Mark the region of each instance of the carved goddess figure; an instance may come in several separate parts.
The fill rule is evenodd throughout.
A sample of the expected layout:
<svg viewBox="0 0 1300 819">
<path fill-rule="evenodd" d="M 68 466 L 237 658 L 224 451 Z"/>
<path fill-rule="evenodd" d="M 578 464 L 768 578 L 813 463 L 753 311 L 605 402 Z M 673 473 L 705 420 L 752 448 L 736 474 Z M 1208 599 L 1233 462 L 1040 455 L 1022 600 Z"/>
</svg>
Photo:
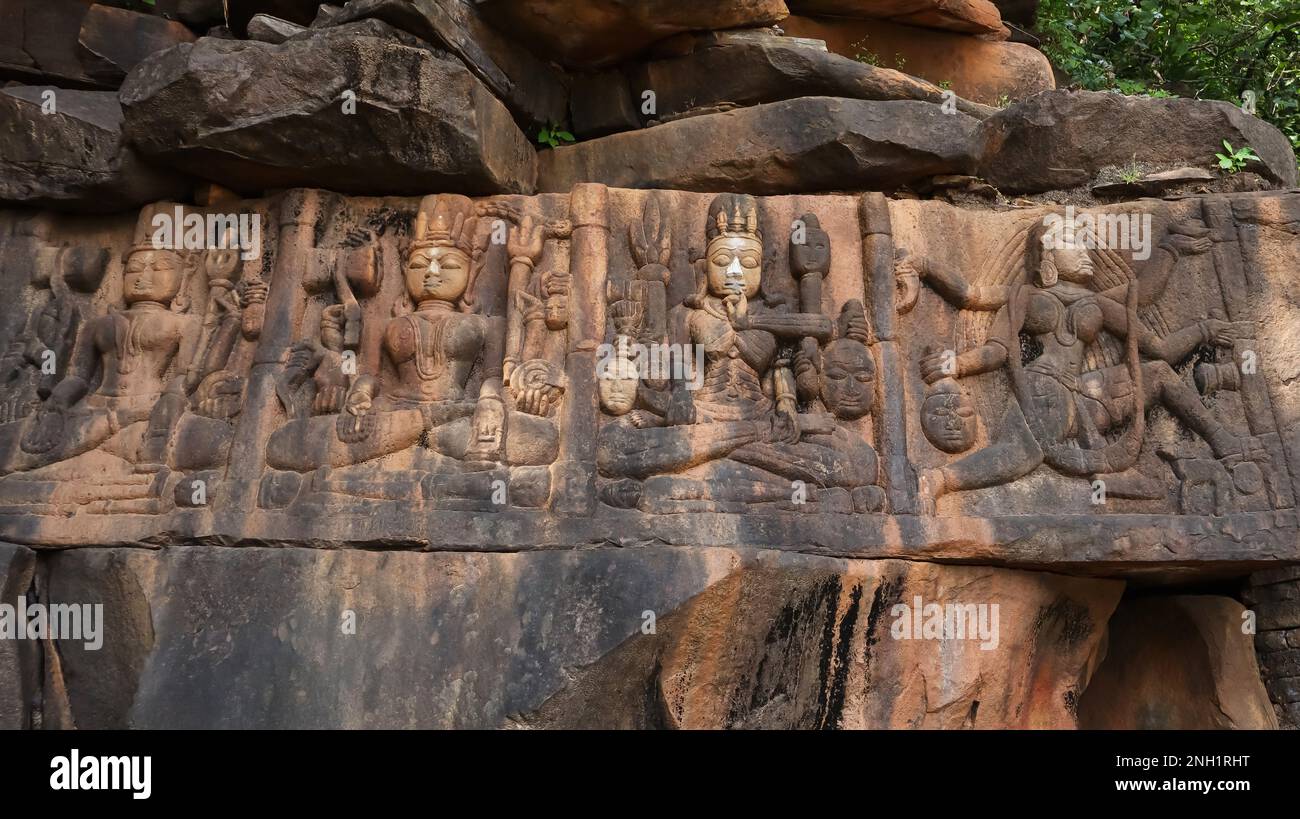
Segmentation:
<svg viewBox="0 0 1300 819">
<path fill-rule="evenodd" d="M 1227 430 L 1172 368 L 1204 344 L 1227 346 L 1248 327 L 1208 318 L 1159 338 L 1141 324 L 1137 310 L 1153 303 L 1163 292 L 1181 255 L 1204 253 L 1210 244 L 1205 227 L 1189 223 L 1175 226 L 1141 276 L 1107 290 L 1095 290 L 1093 265 L 1084 228 L 1057 223 L 1037 225 L 1029 234 L 1025 264 L 1026 281 L 1008 286 L 973 287 L 954 272 L 931 263 L 902 261 L 903 275 L 918 275 L 955 308 L 997 312 L 985 343 L 947 360 L 939 351 L 923 357 L 920 370 L 927 384 L 991 372 L 1005 366 L 1010 370 L 1016 401 L 1010 405 L 999 440 L 952 463 L 921 474 L 919 491 L 925 507 L 944 493 L 999 485 L 1026 475 L 1045 462 L 1063 475 L 1082 477 L 1111 476 L 1116 487 L 1134 483 L 1126 473 L 1136 465 L 1145 433 L 1144 411 L 1159 403 L 1206 441 L 1217 458 L 1232 462 L 1257 456 L 1258 445 Z M 1104 331 L 1125 343 L 1125 363 L 1092 370 L 1085 367 L 1085 353 Z M 1042 353 L 1022 363 L 1021 336 Z M 1110 443 L 1104 434 L 1121 427 L 1131 421 L 1118 439 Z"/>
<path fill-rule="evenodd" d="M 170 309 L 185 280 L 182 260 L 176 252 L 146 244 L 133 246 L 126 255 L 122 292 L 126 307 L 89 321 L 79 333 L 66 378 L 55 387 L 38 412 L 26 423 L 7 424 L 0 428 L 0 447 L 4 451 L 4 472 L 28 470 L 68 459 L 101 446 L 128 461 L 137 460 L 150 414 L 166 391 L 183 391 L 183 373 L 168 381 L 167 377 L 195 320 Z"/>
<path fill-rule="evenodd" d="M 510 409 L 503 393 L 502 374 L 505 320 L 471 312 L 475 270 L 476 219 L 473 201 L 459 195 L 436 195 L 422 201 L 404 272 L 406 290 L 415 310 L 391 319 L 382 333 L 379 372 L 362 375 L 348 388 L 340 413 L 292 420 L 270 436 L 267 461 L 276 468 L 306 473 L 321 467 L 347 467 L 424 445 L 434 460 L 417 467 L 427 471 L 457 471 L 456 462 L 475 462 L 480 470 L 497 462 L 531 466 L 553 460 L 558 438 L 553 421 L 541 416 L 550 408 L 545 401 L 526 402 L 539 416 Z M 510 233 L 508 249 L 512 257 L 530 268 L 541 256 L 543 236 L 527 219 Z M 467 393 L 477 361 L 484 367 L 477 392 Z M 331 410 L 330 402 L 317 402 L 314 410 Z"/>
<path fill-rule="evenodd" d="M 831 320 L 819 313 L 781 312 L 760 297 L 763 249 L 756 200 L 748 195 L 724 194 L 714 199 L 707 214 L 707 248 L 697 293 L 685 301 L 681 323 L 688 342 L 703 349 L 704 371 L 700 389 L 692 391 L 676 381 L 663 417 L 635 412 L 603 426 L 598 448 L 598 465 L 602 476 L 644 481 L 643 498 L 653 510 L 657 501 L 692 500 L 751 502 L 790 500 L 792 481 L 805 481 L 809 489 L 838 487 L 848 489 L 873 484 L 877 477 L 875 452 L 864 441 L 838 432 L 834 417 L 825 412 L 799 413 L 794 374 L 780 347 L 809 337 L 825 341 L 831 337 Z"/>
</svg>

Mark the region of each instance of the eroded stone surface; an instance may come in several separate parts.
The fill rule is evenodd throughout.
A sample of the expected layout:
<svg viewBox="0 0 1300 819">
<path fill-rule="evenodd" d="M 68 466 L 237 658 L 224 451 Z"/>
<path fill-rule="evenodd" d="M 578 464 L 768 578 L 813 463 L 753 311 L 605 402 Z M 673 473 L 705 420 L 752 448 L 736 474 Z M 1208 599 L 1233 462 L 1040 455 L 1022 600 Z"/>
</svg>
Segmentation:
<svg viewBox="0 0 1300 819">
<path fill-rule="evenodd" d="M 1100 92 L 1052 91 L 1038 94 L 983 122 L 976 136 L 980 175 L 1005 192 L 1033 192 L 1087 184 L 1104 165 L 1123 165 L 1134 160 L 1164 166 L 1197 165 L 1208 168 L 1218 167 L 1214 154 L 1223 152 L 1225 139 L 1236 148 L 1251 146 L 1262 161 L 1248 167 L 1284 189 L 1297 186 L 1297 166 L 1295 153 L 1286 137 L 1275 127 L 1227 102 L 1186 99 L 1147 99 Z"/>
<path fill-rule="evenodd" d="M 34 641 L 14 639 L 14 635 L 6 635 L 5 639 L 0 639 L 0 731 L 32 728 L 32 713 L 40 698 L 40 649 Z M 31 595 L 36 562 L 35 552 L 24 547 L 0 542 L 0 602 L 12 607 L 17 607 L 19 598 Z"/>
<path fill-rule="evenodd" d="M 1259 675 L 1250 634 L 1243 631 L 1247 613 L 1241 604 L 1229 598 L 1204 595 L 1179 595 L 1132 599 L 1120 604 L 1109 624 L 1105 655 L 1078 707 L 1080 727 L 1089 729 L 1138 730 L 1274 729 L 1278 726 Z"/>
<path fill-rule="evenodd" d="M 540 156 L 539 189 L 559 192 L 581 182 L 596 182 L 613 186 L 674 188 L 693 191 L 730 190 L 768 194 L 857 189 L 891 189 L 931 175 L 962 172 L 969 165 L 968 138 L 976 121 L 962 114 L 945 115 L 937 104 L 908 101 L 870 101 L 823 97 L 807 97 L 683 119 L 641 131 L 613 135 L 545 152 Z M 730 135 L 724 141 L 716 138 L 720 132 Z"/>
<path fill-rule="evenodd" d="M 786 17 L 789 13 L 784 0 L 719 0 L 707 3 L 685 0 L 525 0 L 519 2 L 489 0 L 479 6 L 484 17 L 517 40 L 527 42 L 539 53 L 576 67 L 595 67 L 616 63 L 639 53 L 656 41 L 685 31 L 736 28 L 770 25 Z"/>
<path fill-rule="evenodd" d="M 405 41 L 383 22 L 370 20 L 345 26 L 309 31 L 280 45 L 209 38 L 156 55 L 134 70 L 121 92 L 128 137 L 144 153 L 245 193 L 298 185 L 315 185 L 348 192 L 411 193 L 447 186 L 473 193 L 532 191 L 535 153 L 505 108 L 454 56 L 425 47 L 409 36 Z"/>
<path fill-rule="evenodd" d="M 12 86 L 0 90 L 0 201 L 28 206 L 99 212 L 112 212 L 136 207 L 159 198 L 182 195 L 189 188 L 186 176 L 145 163 L 121 138 L 122 112 L 115 92 L 79 91 L 43 86 Z"/>
<path fill-rule="evenodd" d="M 164 550 L 76 550 L 52 556 L 47 570 L 51 598 L 108 601 L 105 651 L 85 652 L 60 642 L 64 683 L 77 727 L 265 728 L 562 727 L 981 727 L 985 726 L 1072 727 L 1074 704 L 1094 666 L 1104 623 L 1118 599 L 1122 583 L 984 568 L 831 559 L 718 549 L 616 550 L 484 555 L 188 547 Z M 988 608 L 981 640 L 979 608 L 964 610 L 962 639 L 902 639 L 913 624 L 893 607 L 913 604 L 998 605 L 996 646 Z"/>
<path fill-rule="evenodd" d="M 791 0 L 790 7 L 795 14 L 843 16 L 885 19 L 907 24 L 968 33 L 1005 37 L 1007 33 L 998 6 L 989 0 Z"/>
</svg>

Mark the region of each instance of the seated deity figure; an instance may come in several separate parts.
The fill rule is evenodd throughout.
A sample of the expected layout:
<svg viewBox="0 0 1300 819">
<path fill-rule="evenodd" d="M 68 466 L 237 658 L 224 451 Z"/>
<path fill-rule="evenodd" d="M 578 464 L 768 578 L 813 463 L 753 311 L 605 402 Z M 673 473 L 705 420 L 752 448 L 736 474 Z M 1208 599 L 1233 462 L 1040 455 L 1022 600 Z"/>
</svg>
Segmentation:
<svg viewBox="0 0 1300 819">
<path fill-rule="evenodd" d="M 1029 232 L 1024 281 L 1006 286 L 971 286 L 957 273 L 926 261 L 906 260 L 901 264 L 958 309 L 996 312 L 985 342 L 952 358 L 936 351 L 921 359 L 922 378 L 931 385 L 950 377 L 959 379 L 1008 368 L 1015 397 L 994 443 L 919 477 L 922 507 L 931 512 L 934 500 L 945 493 L 994 486 L 1020 478 L 1044 463 L 1066 476 L 1106 479 L 1108 488 L 1149 485 L 1134 469 L 1143 446 L 1146 410 L 1160 404 L 1208 444 L 1215 456 L 1229 466 L 1267 457 L 1258 441 L 1231 433 L 1173 369 L 1204 345 L 1229 346 L 1250 327 L 1215 319 L 1202 320 L 1161 337 L 1147 330 L 1137 313 L 1162 295 L 1179 258 L 1205 252 L 1210 246 L 1206 228 L 1193 223 L 1175 225 L 1161 243 L 1157 256 L 1127 283 L 1103 290 L 1096 288 L 1086 229 L 1046 221 Z M 1125 343 L 1125 363 L 1088 370 L 1085 354 L 1104 332 Z M 1042 351 L 1031 360 L 1022 361 L 1022 340 Z M 1128 497 L 1148 497 L 1141 488 Z M 1104 433 L 1122 431 L 1114 441 Z"/>
<path fill-rule="evenodd" d="M 544 415 L 553 407 L 546 401 L 511 400 L 502 378 L 506 320 L 475 313 L 471 294 L 477 272 L 475 252 L 477 222 L 473 201 L 459 195 L 435 195 L 422 200 L 404 270 L 405 288 L 414 309 L 389 320 L 380 339 L 379 371 L 354 378 L 339 407 L 333 374 L 318 387 L 309 417 L 294 417 L 269 437 L 267 460 L 276 469 L 303 473 L 325 468 L 330 471 L 324 484 L 331 490 L 387 497 L 377 484 L 373 464 L 382 458 L 385 469 L 417 474 L 483 472 L 504 465 L 527 466 L 551 463 L 558 449 L 556 422 Z M 526 223 L 511 230 L 507 249 L 511 257 L 532 266 L 541 256 L 542 236 Z M 339 346 L 334 331 L 337 316 L 328 316 L 323 331 L 326 349 Z M 312 360 L 332 357 L 299 350 L 291 365 L 312 368 Z M 478 362 L 482 370 L 476 392 L 469 394 Z M 350 481 L 350 467 L 363 470 Z M 516 410 L 515 402 L 539 414 Z"/>
<path fill-rule="evenodd" d="M 38 411 L 26 421 L 0 425 L 0 468 L 5 474 L 35 470 L 99 449 L 129 462 L 137 462 L 152 412 L 165 393 L 183 391 L 183 376 L 174 365 L 187 339 L 197 330 L 197 320 L 171 310 L 184 282 L 184 265 L 177 252 L 147 244 L 133 246 L 127 253 L 123 281 L 124 309 L 118 308 L 83 325 L 75 343 L 67 375 L 51 392 Z"/>
<path fill-rule="evenodd" d="M 749 195 L 723 194 L 714 199 L 707 214 L 707 247 L 697 292 L 684 303 L 677 318 L 688 343 L 703 350 L 703 373 L 696 391 L 680 379 L 670 384 L 671 399 L 655 401 L 644 387 L 635 412 L 624 388 L 603 391 L 606 406 L 626 413 L 604 422 L 598 441 L 598 469 L 603 477 L 618 480 L 619 505 L 639 505 L 644 511 L 669 511 L 701 502 L 704 508 L 726 508 L 731 504 L 791 501 L 793 482 L 804 482 L 810 501 L 826 490 L 839 490 L 842 495 L 877 483 L 877 459 L 869 443 L 838 427 L 834 416 L 826 411 L 799 412 L 797 389 L 789 361 L 794 346 L 807 337 L 827 342 L 832 334 L 831 320 L 819 313 L 784 312 L 761 296 L 763 245 L 756 200 Z"/>
</svg>

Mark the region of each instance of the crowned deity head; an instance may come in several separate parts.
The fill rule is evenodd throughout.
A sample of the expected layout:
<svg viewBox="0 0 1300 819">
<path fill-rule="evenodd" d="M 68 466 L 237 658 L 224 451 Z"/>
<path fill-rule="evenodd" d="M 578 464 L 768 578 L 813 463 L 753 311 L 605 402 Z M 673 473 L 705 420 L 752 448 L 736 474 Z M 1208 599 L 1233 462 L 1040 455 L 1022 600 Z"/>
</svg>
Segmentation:
<svg viewBox="0 0 1300 819">
<path fill-rule="evenodd" d="M 827 409 L 837 417 L 846 420 L 855 420 L 867 414 L 874 404 L 874 385 L 876 370 L 874 359 L 868 347 L 869 327 L 861 301 L 851 300 L 842 308 L 837 327 L 837 336 L 821 353 L 822 364 L 819 385 L 820 396 Z"/>
<path fill-rule="evenodd" d="M 762 234 L 759 225 L 757 202 L 754 197 L 744 194 L 721 194 L 714 199 L 709 208 L 706 228 L 707 244 L 705 260 L 708 293 L 719 298 L 742 293 L 750 300 L 760 292 L 763 253 Z"/>
<path fill-rule="evenodd" d="M 921 426 L 927 440 L 938 449 L 949 454 L 961 453 L 971 448 L 975 441 L 977 429 L 977 417 L 972 401 L 952 378 L 944 378 L 934 384 L 921 405 Z"/>
<path fill-rule="evenodd" d="M 821 228 L 818 216 L 809 212 L 800 218 L 791 234 L 790 253 L 791 267 L 795 277 L 801 279 L 812 272 L 824 276 L 829 272 L 831 261 L 831 247 L 829 235 Z"/>
<path fill-rule="evenodd" d="M 462 300 L 472 283 L 472 262 L 476 220 L 473 202 L 467 197 L 449 194 L 427 196 L 422 200 L 416 222 L 414 237 L 405 268 L 405 278 L 409 296 L 418 305 L 428 302 L 441 302 L 455 304 Z"/>
<path fill-rule="evenodd" d="M 633 299 L 624 298 L 613 302 L 609 307 L 609 317 L 614 326 L 615 336 L 613 343 L 607 348 L 598 368 L 597 390 L 602 408 L 612 416 L 623 416 L 635 408 L 640 382 L 640 374 L 636 339 L 641 330 L 644 313 L 640 304 Z"/>
<path fill-rule="evenodd" d="M 123 298 L 128 305 L 143 302 L 152 302 L 169 306 L 180 292 L 184 281 L 184 265 L 180 254 L 173 249 L 156 247 L 152 242 L 133 245 L 124 256 Z"/>
<path fill-rule="evenodd" d="M 1052 215 L 1030 232 L 1028 257 L 1031 273 L 1036 276 L 1038 284 L 1043 287 L 1052 287 L 1060 280 L 1078 284 L 1086 284 L 1092 280 L 1094 268 L 1089 249 L 1093 244 L 1091 227 L 1077 219 L 1067 219 Z"/>
</svg>

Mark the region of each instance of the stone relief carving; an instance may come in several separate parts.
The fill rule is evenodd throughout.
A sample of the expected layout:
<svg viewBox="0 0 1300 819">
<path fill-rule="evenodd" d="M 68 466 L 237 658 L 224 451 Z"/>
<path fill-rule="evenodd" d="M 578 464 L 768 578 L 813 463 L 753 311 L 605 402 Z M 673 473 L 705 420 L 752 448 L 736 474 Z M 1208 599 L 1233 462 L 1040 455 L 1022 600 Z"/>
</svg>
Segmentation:
<svg viewBox="0 0 1300 819">
<path fill-rule="evenodd" d="M 457 195 L 434 195 L 421 201 L 401 271 L 403 290 L 370 353 L 362 350 L 363 369 L 355 369 L 360 333 L 350 345 L 347 332 L 361 322 L 358 306 L 345 277 L 334 276 L 339 302 L 322 309 L 318 340 L 295 343 L 276 387 L 290 420 L 271 434 L 267 446 L 267 464 L 283 472 L 312 475 L 306 492 L 436 504 L 441 501 L 491 504 L 493 481 L 508 483 L 517 502 L 547 497 L 547 471 L 510 468 L 546 466 L 557 457 L 558 435 L 555 413 L 566 389 L 563 366 L 550 355 L 548 336 L 567 327 L 567 273 L 536 269 L 548 240 L 562 236 L 563 226 L 541 224 L 507 209 L 492 209 L 495 220 L 481 215 L 473 200 Z M 494 315 L 479 309 L 474 287 L 490 262 L 488 251 L 494 231 L 502 234 L 509 267 L 507 315 Z M 301 482 L 282 474 L 265 484 L 263 506 L 283 505 Z"/>
<path fill-rule="evenodd" d="M 63 375 L 33 414 L 0 425 L 0 482 L 9 501 L 52 511 L 82 507 L 93 512 L 159 512 L 172 506 L 171 489 L 177 499 L 191 496 L 181 484 L 184 474 L 224 468 L 235 417 L 243 406 L 243 376 L 228 366 L 242 327 L 245 341 L 255 341 L 260 330 L 254 307 L 264 300 L 267 286 L 256 276 L 239 282 L 239 251 L 196 252 L 160 245 L 151 239 L 153 208 L 141 212 L 133 243 L 122 255 L 113 294 L 105 312 L 81 321 Z M 37 334 L 67 335 L 80 312 L 55 287 L 54 297 L 37 318 Z"/>
<path fill-rule="evenodd" d="M 520 515 L 653 537 L 660 526 L 689 527 L 687 512 L 755 517 L 766 538 L 861 538 L 901 551 L 976 536 L 965 520 L 1023 520 L 1028 532 L 1061 515 L 1149 515 L 1219 520 L 1254 537 L 1293 524 L 1294 484 L 1287 451 L 1296 426 L 1267 368 L 1285 348 L 1258 319 L 1263 302 L 1251 264 L 1276 265 L 1293 234 L 1256 224 L 1291 224 L 1243 198 L 1143 204 L 1156 217 L 1150 257 L 1063 241 L 1045 222 L 1055 211 L 994 213 L 866 196 L 768 197 L 609 190 L 590 184 L 563 196 L 363 199 L 307 190 L 232 206 L 268 215 L 268 245 L 256 260 L 228 250 L 158 248 L 148 239 L 151 218 L 172 205 L 145 207 L 134 226 L 106 223 L 77 238 L 55 223 L 9 220 L 0 272 L 19 285 L 25 310 L 0 328 L 0 516 L 41 516 L 56 528 L 66 515 L 134 516 L 131 538 L 183 526 L 257 541 L 290 539 L 326 511 L 343 513 L 342 541 L 417 538 L 435 513 L 505 513 L 466 519 L 464 541 L 473 544 Z M 1258 353 L 1262 372 L 1242 364 Z"/>
<path fill-rule="evenodd" d="M 695 510 L 740 511 L 764 505 L 787 508 L 809 499 L 845 512 L 879 506 L 875 452 L 863 437 L 838 426 L 832 410 L 859 418 L 868 408 L 855 385 L 874 376 L 874 363 L 862 343 L 866 336 L 864 316 L 840 338 L 832 340 L 832 321 L 821 312 L 821 281 L 830 260 L 829 240 L 812 217 L 804 217 L 810 241 L 790 255 L 792 271 L 801 279 L 797 305 L 764 291 L 764 242 L 757 199 L 743 194 L 722 194 L 710 203 L 705 224 L 705 253 L 695 267 L 695 291 L 671 310 L 669 343 L 703 360 L 698 386 L 679 377 L 660 390 L 643 381 L 638 390 L 643 408 L 627 413 L 629 387 L 609 388 L 604 405 L 613 417 L 601 425 L 597 466 L 606 479 L 601 498 L 609 505 L 658 512 Z M 634 319 L 653 314 L 648 299 L 622 298 L 611 309 L 618 342 L 633 336 Z M 802 347 L 805 378 L 818 384 L 816 391 L 805 386 L 803 408 L 793 362 Z M 613 380 L 628 383 L 626 372 L 612 372 Z M 809 406 L 813 393 L 830 404 Z"/>
</svg>

